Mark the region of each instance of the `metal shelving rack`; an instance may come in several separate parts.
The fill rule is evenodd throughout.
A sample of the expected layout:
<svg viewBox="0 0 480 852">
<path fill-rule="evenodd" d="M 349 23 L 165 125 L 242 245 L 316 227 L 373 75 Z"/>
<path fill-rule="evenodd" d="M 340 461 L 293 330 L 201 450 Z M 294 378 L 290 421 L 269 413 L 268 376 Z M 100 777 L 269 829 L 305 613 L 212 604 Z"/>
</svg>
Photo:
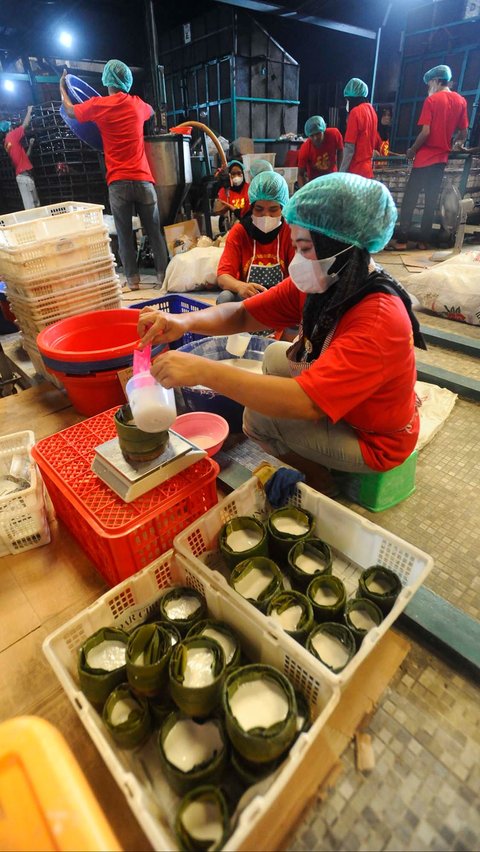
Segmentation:
<svg viewBox="0 0 480 852">
<path fill-rule="evenodd" d="M 164 65 L 168 107 L 167 112 L 170 126 L 189 119 L 201 121 L 229 140 L 242 136 L 249 137 L 262 146 L 277 139 L 283 133 L 297 131 L 298 112 L 299 64 L 248 14 L 221 7 L 193 20 L 191 24 L 176 28 L 159 36 L 160 57 Z"/>
</svg>

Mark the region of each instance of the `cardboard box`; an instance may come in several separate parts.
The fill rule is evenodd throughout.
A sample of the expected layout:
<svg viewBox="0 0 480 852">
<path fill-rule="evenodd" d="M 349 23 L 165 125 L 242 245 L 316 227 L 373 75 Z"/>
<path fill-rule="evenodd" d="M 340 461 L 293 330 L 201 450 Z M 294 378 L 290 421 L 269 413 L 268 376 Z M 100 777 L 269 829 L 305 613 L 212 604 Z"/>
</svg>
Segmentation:
<svg viewBox="0 0 480 852">
<path fill-rule="evenodd" d="M 164 227 L 165 237 L 170 258 L 179 253 L 186 251 L 194 245 L 200 234 L 198 223 L 196 219 L 191 219 Z M 190 244 L 175 247 L 175 242 L 186 237 Z"/>
</svg>

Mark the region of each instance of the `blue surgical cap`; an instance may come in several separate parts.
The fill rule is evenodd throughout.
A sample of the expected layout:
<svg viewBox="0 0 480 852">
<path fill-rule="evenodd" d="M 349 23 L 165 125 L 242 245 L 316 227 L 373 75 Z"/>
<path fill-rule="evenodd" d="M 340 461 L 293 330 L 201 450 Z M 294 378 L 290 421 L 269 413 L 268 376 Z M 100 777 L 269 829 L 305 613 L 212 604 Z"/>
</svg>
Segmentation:
<svg viewBox="0 0 480 852">
<path fill-rule="evenodd" d="M 432 68 L 425 73 L 423 79 L 424 83 L 427 84 L 433 79 L 440 79 L 449 82 L 452 78 L 452 72 L 450 67 L 446 65 L 441 64 Z"/>
<path fill-rule="evenodd" d="M 257 201 L 268 201 L 277 202 L 284 209 L 289 199 L 289 195 L 288 186 L 283 176 L 274 171 L 261 172 L 250 182 L 248 193 L 250 202 L 252 206 Z"/>
<path fill-rule="evenodd" d="M 304 126 L 304 130 L 305 136 L 310 136 L 317 133 L 325 131 L 326 127 L 326 123 L 322 116 L 316 115 L 310 117 L 306 122 Z"/>
<path fill-rule="evenodd" d="M 130 91 L 133 81 L 133 76 L 131 70 L 126 64 L 119 60 L 111 59 L 105 64 L 102 75 L 102 84 L 106 87 L 115 87 L 127 93 Z"/>
<path fill-rule="evenodd" d="M 350 98 L 367 97 L 368 95 L 368 87 L 365 82 L 358 78 L 351 78 L 345 86 L 343 94 L 347 98 L 352 97 Z"/>
<path fill-rule="evenodd" d="M 0 132 L 8 132 L 11 128 L 11 122 L 7 120 L 3 120 L 1 121 L 0 122 Z"/>
<path fill-rule="evenodd" d="M 352 173 L 338 172 L 324 175 L 309 182 L 296 192 L 289 201 L 283 213 L 289 224 L 296 225 L 311 231 L 317 231 L 336 240 L 365 249 L 372 253 L 380 251 L 388 242 L 392 236 L 397 216 L 397 210 L 390 192 L 382 183 Z"/>
<path fill-rule="evenodd" d="M 257 159 L 252 162 L 250 166 L 250 175 L 252 179 L 262 172 L 273 171 L 273 166 L 269 161 L 262 159 Z"/>
</svg>

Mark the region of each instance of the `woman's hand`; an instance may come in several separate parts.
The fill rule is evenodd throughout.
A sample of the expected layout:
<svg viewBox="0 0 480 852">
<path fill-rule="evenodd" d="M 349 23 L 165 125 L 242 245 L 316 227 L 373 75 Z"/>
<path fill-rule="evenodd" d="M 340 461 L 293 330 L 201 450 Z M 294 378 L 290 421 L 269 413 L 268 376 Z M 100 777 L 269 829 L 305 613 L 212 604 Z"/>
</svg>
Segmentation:
<svg viewBox="0 0 480 852">
<path fill-rule="evenodd" d="M 152 309 L 151 307 L 146 307 L 141 310 L 138 321 L 137 329 L 140 339 L 139 349 L 143 349 L 149 343 L 157 344 L 162 343 L 168 343 L 181 337 L 185 331 L 184 325 L 182 324 L 181 315 L 174 315 Z"/>
<path fill-rule="evenodd" d="M 265 291 L 267 289 L 262 285 L 251 282 L 246 283 L 240 282 L 238 286 L 237 292 L 241 299 L 243 300 L 256 295 L 261 292 Z"/>
<path fill-rule="evenodd" d="M 208 359 L 198 356 L 186 353 L 174 351 L 169 351 L 158 357 L 152 365 L 151 372 L 160 384 L 166 388 L 172 388 L 186 386 L 194 386 L 200 384 L 204 384 L 207 380 L 207 374 L 210 363 Z"/>
</svg>

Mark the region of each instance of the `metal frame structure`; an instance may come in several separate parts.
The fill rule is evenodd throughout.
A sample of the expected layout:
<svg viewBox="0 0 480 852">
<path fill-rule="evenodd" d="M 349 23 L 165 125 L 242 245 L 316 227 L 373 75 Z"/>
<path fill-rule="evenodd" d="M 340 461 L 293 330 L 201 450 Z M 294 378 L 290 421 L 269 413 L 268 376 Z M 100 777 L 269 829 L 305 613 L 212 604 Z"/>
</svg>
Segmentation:
<svg viewBox="0 0 480 852">
<path fill-rule="evenodd" d="M 240 136 L 251 137 L 257 144 L 275 141 L 282 132 L 297 131 L 298 107 L 299 65 L 250 15 L 223 8 L 214 28 L 206 15 L 202 35 L 192 38 L 186 51 L 179 42 L 178 28 L 175 36 L 167 34 L 160 40 L 160 55 L 164 65 L 168 107 L 167 114 L 172 125 L 190 119 L 204 122 L 217 133 L 231 140 Z M 221 44 L 227 47 L 227 53 L 215 53 L 214 46 Z"/>
</svg>

